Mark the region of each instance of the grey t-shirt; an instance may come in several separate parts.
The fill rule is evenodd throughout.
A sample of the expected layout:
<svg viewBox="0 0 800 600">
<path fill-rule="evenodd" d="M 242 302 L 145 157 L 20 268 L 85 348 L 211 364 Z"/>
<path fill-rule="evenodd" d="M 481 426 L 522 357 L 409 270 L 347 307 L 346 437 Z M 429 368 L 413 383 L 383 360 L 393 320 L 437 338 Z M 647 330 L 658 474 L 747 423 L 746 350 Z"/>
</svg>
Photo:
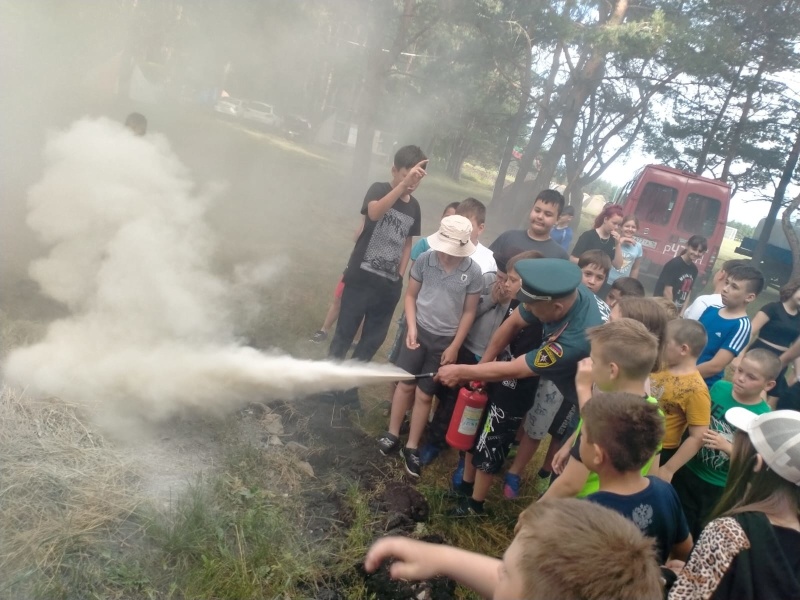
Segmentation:
<svg viewBox="0 0 800 600">
<path fill-rule="evenodd" d="M 568 253 L 556 242 L 550 238 L 544 241 L 533 240 L 528 234 L 526 230 L 509 230 L 500 235 L 489 247 L 494 253 L 506 255 L 519 253 L 529 251 L 537 251 L 543 254 L 544 258 L 554 258 L 569 259 Z"/>
<path fill-rule="evenodd" d="M 464 303 L 468 294 L 480 294 L 483 288 L 483 277 L 480 266 L 469 257 L 464 258 L 458 266 L 449 274 L 440 266 L 436 250 L 428 250 L 419 257 L 412 267 L 410 276 L 422 284 L 416 302 L 417 313 L 416 318 L 418 325 L 434 335 L 451 336 L 455 335 L 464 310 Z"/>
</svg>

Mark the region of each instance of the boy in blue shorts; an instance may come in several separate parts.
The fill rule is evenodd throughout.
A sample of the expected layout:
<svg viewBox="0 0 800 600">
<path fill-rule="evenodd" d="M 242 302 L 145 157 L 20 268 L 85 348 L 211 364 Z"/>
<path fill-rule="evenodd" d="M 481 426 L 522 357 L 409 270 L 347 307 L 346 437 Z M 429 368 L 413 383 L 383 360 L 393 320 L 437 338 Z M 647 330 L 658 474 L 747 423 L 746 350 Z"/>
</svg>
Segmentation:
<svg viewBox="0 0 800 600">
<path fill-rule="evenodd" d="M 704 311 L 699 320 L 706 330 L 708 339 L 706 346 L 698 359 L 698 370 L 710 389 L 722 377 L 726 367 L 750 342 L 751 324 L 746 312 L 747 305 L 754 300 L 764 287 L 764 277 L 758 269 L 746 265 L 735 267 L 729 272 L 721 294 L 722 307 L 709 307 Z"/>
<path fill-rule="evenodd" d="M 412 374 L 434 372 L 442 365 L 454 363 L 474 321 L 483 283 L 481 268 L 469 257 L 476 249 L 470 238 L 472 227 L 470 221 L 463 216 L 455 215 L 442 219 L 439 231 L 428 238 L 431 249 L 420 256 L 413 266 L 405 301 L 405 311 L 408 330 L 405 345 L 401 346 L 396 365 Z M 418 449 L 420 440 L 428 420 L 432 398 L 436 385 L 432 377 L 424 377 L 411 382 L 399 382 L 394 392 L 388 431 L 378 439 L 378 448 L 385 456 L 399 448 L 400 429 L 406 412 L 413 403 L 409 436 L 402 454 L 408 474 L 417 479 L 421 474 L 421 463 Z"/>
<path fill-rule="evenodd" d="M 588 500 L 616 511 L 637 525 L 643 534 L 656 540 L 659 564 L 664 564 L 670 558 L 686 561 L 692 546 L 692 538 L 677 494 L 669 484 L 656 477 L 642 475 L 641 469 L 657 451 L 658 441 L 664 436 L 664 422 L 656 404 L 644 402 L 639 394 L 617 393 L 596 393 L 582 408 L 583 421 L 580 451 L 581 462 L 599 478 L 599 490 L 585 497 Z"/>
</svg>

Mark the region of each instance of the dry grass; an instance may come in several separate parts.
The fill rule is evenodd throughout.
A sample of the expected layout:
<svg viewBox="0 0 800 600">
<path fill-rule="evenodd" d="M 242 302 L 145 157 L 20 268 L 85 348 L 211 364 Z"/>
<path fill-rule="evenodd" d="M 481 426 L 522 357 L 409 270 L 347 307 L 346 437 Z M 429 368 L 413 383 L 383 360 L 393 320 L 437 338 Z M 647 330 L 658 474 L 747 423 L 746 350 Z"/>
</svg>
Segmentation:
<svg viewBox="0 0 800 600">
<path fill-rule="evenodd" d="M 46 589 L 66 576 L 63 570 L 70 555 L 80 555 L 88 548 L 113 541 L 115 535 L 140 502 L 137 492 L 137 475 L 130 462 L 119 454 L 85 424 L 74 407 L 55 399 L 32 401 L 5 387 L 0 394 L 0 538 L 0 596 L 9 597 L 13 590 Z"/>
</svg>

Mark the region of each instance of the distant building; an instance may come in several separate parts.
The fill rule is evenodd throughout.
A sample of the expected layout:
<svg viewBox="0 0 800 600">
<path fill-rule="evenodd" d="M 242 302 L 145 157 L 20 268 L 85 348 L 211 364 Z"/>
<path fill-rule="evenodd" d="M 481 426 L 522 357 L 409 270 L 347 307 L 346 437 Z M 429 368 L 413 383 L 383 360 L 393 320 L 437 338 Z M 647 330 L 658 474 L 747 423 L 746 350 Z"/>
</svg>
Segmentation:
<svg viewBox="0 0 800 600">
<path fill-rule="evenodd" d="M 735 240 L 739 234 L 738 229 L 734 227 L 726 226 L 724 234 L 722 239 Z"/>
</svg>

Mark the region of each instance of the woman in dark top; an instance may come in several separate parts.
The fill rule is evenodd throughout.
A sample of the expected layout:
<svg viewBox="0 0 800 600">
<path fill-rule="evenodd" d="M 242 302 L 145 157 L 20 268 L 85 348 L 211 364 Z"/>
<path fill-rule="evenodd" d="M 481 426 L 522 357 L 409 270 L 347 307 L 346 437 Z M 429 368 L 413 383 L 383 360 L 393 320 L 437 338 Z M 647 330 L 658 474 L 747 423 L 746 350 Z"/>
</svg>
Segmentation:
<svg viewBox="0 0 800 600">
<path fill-rule="evenodd" d="M 580 235 L 572 251 L 570 258 L 572 262 L 577 263 L 581 255 L 588 250 L 599 250 L 605 252 L 611 260 L 614 268 L 619 269 L 623 266 L 623 254 L 617 251 L 620 237 L 618 230 L 623 220 L 623 209 L 618 205 L 611 204 L 606 206 L 596 218 L 594 224 L 594 229 L 588 230 Z"/>
<path fill-rule="evenodd" d="M 752 319 L 751 334 L 751 340 L 748 348 L 739 355 L 742 356 L 747 349 L 763 348 L 779 356 L 788 349 L 800 335 L 800 280 L 794 280 L 783 286 L 780 291 L 780 301 L 765 304 Z M 776 386 L 769 392 L 769 404 L 775 409 L 775 400 L 786 392 L 788 387 L 785 378 L 786 366 L 777 377 Z"/>
<path fill-rule="evenodd" d="M 669 600 L 707 599 L 766 600 L 781 598 L 800 598 L 800 414 L 794 411 L 776 411 L 758 415 L 744 408 L 737 407 L 728 410 L 724 416 L 736 430 L 725 491 L 713 514 L 713 518 L 703 530 L 685 566 L 674 560 L 667 565 L 679 574 L 669 593 Z"/>
</svg>

